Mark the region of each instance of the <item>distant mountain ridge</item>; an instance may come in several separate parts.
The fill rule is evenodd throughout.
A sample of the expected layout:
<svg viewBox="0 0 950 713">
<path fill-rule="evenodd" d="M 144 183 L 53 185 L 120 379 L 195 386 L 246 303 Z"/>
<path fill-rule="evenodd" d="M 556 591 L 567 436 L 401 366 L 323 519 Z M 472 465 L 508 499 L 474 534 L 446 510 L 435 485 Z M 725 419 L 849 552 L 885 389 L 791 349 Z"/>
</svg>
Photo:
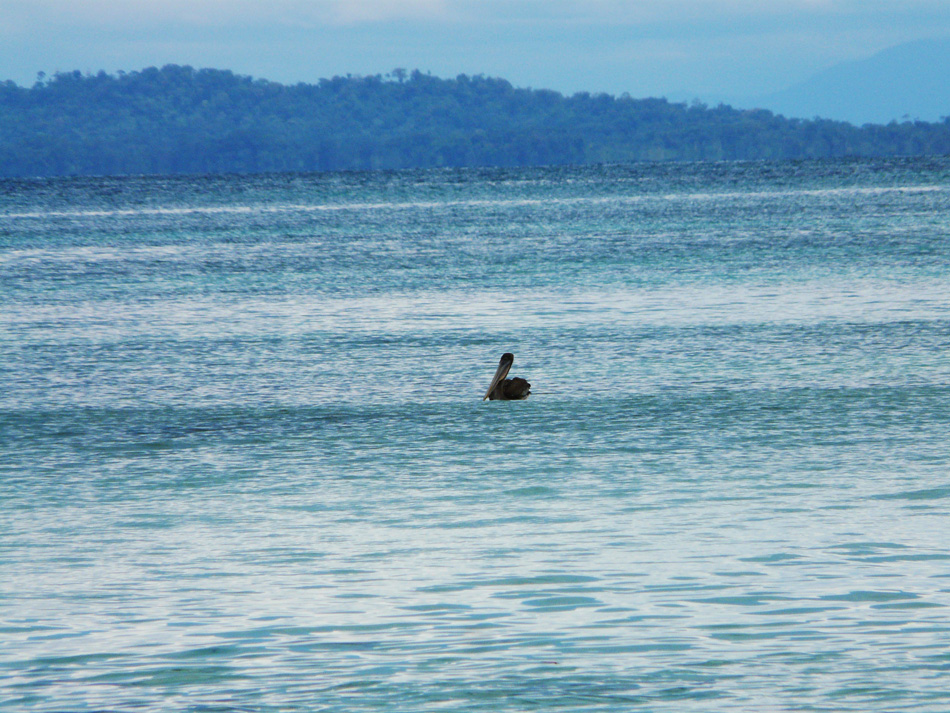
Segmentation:
<svg viewBox="0 0 950 713">
<path fill-rule="evenodd" d="M 832 67 L 789 89 L 749 102 L 789 117 L 811 118 L 816 116 L 848 121 L 857 125 L 868 123 L 884 124 L 907 119 L 934 122 L 950 115 L 950 38 L 915 41 L 889 48 L 867 59 L 845 63 Z"/>
<path fill-rule="evenodd" d="M 664 160 L 732 160 L 797 159 L 848 156 L 950 155 L 950 121 L 858 128 L 840 121 L 787 119 L 764 110 L 749 110 L 584 93 L 567 96 L 548 90 L 517 89 L 504 79 L 463 75 L 451 80 L 396 69 L 391 75 L 333 77 L 314 84 L 283 85 L 218 70 L 173 65 L 117 75 L 61 72 L 26 89 L 11 82 L 0 83 L 0 176 L 22 176 L 269 172 L 613 163 Z"/>
</svg>

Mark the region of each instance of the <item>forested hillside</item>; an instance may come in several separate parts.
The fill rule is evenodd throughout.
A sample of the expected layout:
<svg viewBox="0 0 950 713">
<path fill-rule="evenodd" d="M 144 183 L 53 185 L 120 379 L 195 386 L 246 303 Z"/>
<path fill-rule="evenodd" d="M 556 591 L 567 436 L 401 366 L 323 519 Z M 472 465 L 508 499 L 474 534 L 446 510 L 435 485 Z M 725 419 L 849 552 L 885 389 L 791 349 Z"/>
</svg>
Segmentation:
<svg viewBox="0 0 950 713">
<path fill-rule="evenodd" d="M 569 96 L 546 90 L 517 89 L 503 79 L 464 76 L 448 79 L 397 70 L 387 76 L 343 77 L 290 86 L 236 75 L 229 71 L 170 66 L 116 75 L 59 73 L 26 88 L 9 81 L 0 85 L 0 176 L 337 170 L 448 166 L 573 164 L 651 160 L 771 159 L 864 155 L 950 154 L 950 120 L 857 127 L 837 121 L 787 119 L 765 111 L 670 103 L 663 99 L 639 99 L 582 93 Z"/>
</svg>

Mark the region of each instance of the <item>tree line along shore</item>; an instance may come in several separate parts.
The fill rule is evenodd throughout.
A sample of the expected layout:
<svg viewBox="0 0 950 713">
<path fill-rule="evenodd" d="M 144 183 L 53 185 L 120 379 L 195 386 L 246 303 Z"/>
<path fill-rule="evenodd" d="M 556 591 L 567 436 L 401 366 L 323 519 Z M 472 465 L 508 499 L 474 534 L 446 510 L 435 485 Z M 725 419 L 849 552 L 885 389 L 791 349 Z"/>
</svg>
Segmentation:
<svg viewBox="0 0 950 713">
<path fill-rule="evenodd" d="M 451 80 L 398 69 L 387 75 L 334 77 L 311 84 L 286 85 L 219 70 L 172 65 L 119 74 L 68 72 L 39 77 L 31 88 L 8 81 L 0 84 L 0 177 L 83 175 L 282 172 L 489 166 L 567 165 L 648 161 L 769 160 L 864 156 L 950 155 L 950 116 L 937 123 L 914 121 L 860 127 L 836 120 L 787 118 L 767 111 L 588 93 L 566 96 L 554 91 L 513 87 L 506 79 L 461 75 Z"/>
</svg>

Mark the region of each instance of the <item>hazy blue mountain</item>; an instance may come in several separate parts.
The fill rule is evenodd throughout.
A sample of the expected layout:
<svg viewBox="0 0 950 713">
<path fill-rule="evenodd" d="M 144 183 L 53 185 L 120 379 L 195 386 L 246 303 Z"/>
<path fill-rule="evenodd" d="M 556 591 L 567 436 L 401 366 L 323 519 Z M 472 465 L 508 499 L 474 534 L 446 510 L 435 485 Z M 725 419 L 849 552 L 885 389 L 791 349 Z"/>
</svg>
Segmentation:
<svg viewBox="0 0 950 713">
<path fill-rule="evenodd" d="M 937 121 L 950 114 L 950 39 L 937 39 L 912 42 L 893 47 L 864 60 L 844 63 L 823 71 L 805 82 L 778 93 L 758 99 L 754 104 L 789 117 L 811 118 L 816 116 L 847 121 L 860 125 L 867 123 L 887 123 L 893 120 L 918 119 L 925 121 Z"/>
<path fill-rule="evenodd" d="M 950 122 L 857 127 L 842 121 L 783 118 L 765 110 L 746 110 L 581 92 L 568 97 L 549 90 L 518 89 L 504 79 L 461 75 L 452 80 L 397 69 L 390 75 L 334 77 L 315 84 L 286 85 L 237 75 L 229 71 L 171 65 L 116 75 L 62 72 L 28 87 L 0 81 L 0 176 L 23 176 L 182 173 L 238 173 L 478 166 L 514 166 L 613 163 L 664 160 L 699 161 L 797 159 L 849 156 L 950 155 Z"/>
</svg>

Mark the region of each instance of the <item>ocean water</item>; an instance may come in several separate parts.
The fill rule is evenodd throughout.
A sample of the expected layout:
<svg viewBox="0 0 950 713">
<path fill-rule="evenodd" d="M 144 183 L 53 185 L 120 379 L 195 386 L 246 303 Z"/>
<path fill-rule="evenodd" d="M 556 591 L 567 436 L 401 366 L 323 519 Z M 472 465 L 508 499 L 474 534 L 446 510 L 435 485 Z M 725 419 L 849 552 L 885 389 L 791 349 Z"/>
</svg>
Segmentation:
<svg viewBox="0 0 950 713">
<path fill-rule="evenodd" d="M 86 178 L 0 182 L 0 709 L 7 711 L 948 711 L 950 702 L 950 159 L 918 159 L 262 176 Z M 525 402 L 481 402 L 502 351 L 534 388 Z"/>
</svg>

